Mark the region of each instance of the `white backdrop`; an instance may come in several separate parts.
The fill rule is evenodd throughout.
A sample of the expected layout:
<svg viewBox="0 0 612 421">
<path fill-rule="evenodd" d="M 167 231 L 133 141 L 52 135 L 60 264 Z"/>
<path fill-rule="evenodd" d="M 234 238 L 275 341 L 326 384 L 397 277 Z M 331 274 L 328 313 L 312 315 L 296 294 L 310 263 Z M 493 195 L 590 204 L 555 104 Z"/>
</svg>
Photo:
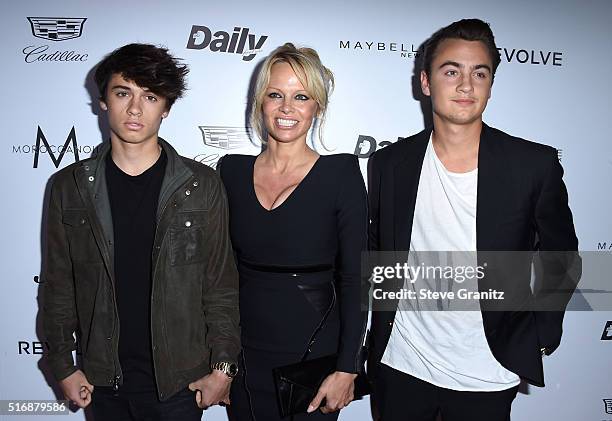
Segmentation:
<svg viewBox="0 0 612 421">
<path fill-rule="evenodd" d="M 490 22 L 503 56 L 484 121 L 507 132 L 559 148 L 581 250 L 612 250 L 611 206 L 612 150 L 610 143 L 612 104 L 611 68 L 612 3 L 605 0 L 582 2 L 565 0 L 553 2 L 518 1 L 498 4 L 483 0 L 412 2 L 383 0 L 376 2 L 315 0 L 294 4 L 265 1 L 204 2 L 200 1 L 94 2 L 33 0 L 1 4 L 2 109 L 0 119 L 4 135 L 0 152 L 3 203 L 0 209 L 3 238 L 2 245 L 0 399 L 51 399 L 55 397 L 39 366 L 45 347 L 36 330 L 38 275 L 40 271 L 40 231 L 45 185 L 56 168 L 42 139 L 37 168 L 34 168 L 36 141 L 44 136 L 56 159 L 73 128 L 80 159 L 88 156 L 108 133 L 91 98 L 91 69 L 106 53 L 129 42 L 162 43 L 191 66 L 188 96 L 176 103 L 160 131 L 183 154 L 213 165 L 219 156 L 232 152 L 256 154 L 259 149 L 244 136 L 246 94 L 255 66 L 275 47 L 288 41 L 315 48 L 335 74 L 337 83 L 325 129 L 325 142 L 334 152 L 367 153 L 371 143 L 358 144 L 359 136 L 369 136 L 378 144 L 421 131 L 425 124 L 420 104 L 414 96 L 411 81 L 414 65 L 414 51 L 434 30 L 463 17 L 478 17 Z M 604 330 L 612 312 L 571 312 L 566 316 L 564 341 L 556 354 L 545 359 L 546 389 L 524 388 L 513 406 L 513 420 L 612 420 L 612 407 L 607 414 L 603 399 L 612 399 L 610 375 L 612 344 Z M 212 50 L 202 42 L 217 31 L 243 34 L 262 50 L 253 56 Z M 86 17 L 80 28 L 65 28 L 54 41 L 38 32 L 40 18 L 53 18 L 54 24 Z M 370 420 L 368 400 L 354 403 L 340 415 L 341 420 Z M 226 420 L 220 407 L 205 411 L 207 420 Z M 61 168 L 75 161 L 72 145 L 57 165 Z M 202 49 L 186 48 L 194 25 L 208 28 L 195 28 L 192 43 Z M 83 411 L 53 419 L 83 419 Z M 360 160 L 365 174 L 366 158 Z"/>
</svg>

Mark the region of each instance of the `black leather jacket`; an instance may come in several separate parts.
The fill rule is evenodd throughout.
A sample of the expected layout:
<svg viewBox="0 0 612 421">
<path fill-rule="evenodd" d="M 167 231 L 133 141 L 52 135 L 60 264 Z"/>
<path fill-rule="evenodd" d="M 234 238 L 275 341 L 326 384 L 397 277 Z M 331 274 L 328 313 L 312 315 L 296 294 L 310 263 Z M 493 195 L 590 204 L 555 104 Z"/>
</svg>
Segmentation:
<svg viewBox="0 0 612 421">
<path fill-rule="evenodd" d="M 229 238 L 227 198 L 222 183 L 213 170 L 204 165 L 180 156 L 168 143 L 160 139 L 168 160 L 160 193 L 152 258 L 151 330 L 153 363 L 159 398 L 165 400 L 195 380 L 210 372 L 209 364 L 221 361 L 236 362 L 239 351 L 238 279 Z M 118 352 L 120 326 L 116 304 L 113 256 L 113 229 L 105 176 L 105 158 L 111 147 L 107 141 L 94 157 L 76 163 L 58 172 L 53 179 L 48 213 L 43 274 L 42 311 L 44 332 L 49 345 L 48 361 L 53 374 L 59 381 L 77 370 L 71 353 L 77 347 L 72 333 L 76 332 L 82 354 L 82 365 L 89 382 L 95 385 L 119 386 L 123 381 Z"/>
</svg>

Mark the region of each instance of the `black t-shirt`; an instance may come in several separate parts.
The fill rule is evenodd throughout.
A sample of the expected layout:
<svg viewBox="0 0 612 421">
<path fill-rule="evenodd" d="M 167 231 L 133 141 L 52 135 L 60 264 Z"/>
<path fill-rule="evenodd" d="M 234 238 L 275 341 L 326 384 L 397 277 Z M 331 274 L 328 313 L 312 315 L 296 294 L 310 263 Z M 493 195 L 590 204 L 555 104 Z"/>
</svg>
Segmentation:
<svg viewBox="0 0 612 421">
<path fill-rule="evenodd" d="M 156 393 L 152 359 L 150 323 L 151 313 L 150 307 L 152 276 L 152 250 L 156 227 L 156 215 L 158 200 L 167 160 L 164 150 L 153 166 L 137 176 L 132 176 L 125 173 L 114 163 L 109 152 L 106 162 L 106 177 L 113 222 L 114 242 L 114 265 L 116 284 L 116 296 L 120 322 L 119 357 L 123 375 L 122 392 Z"/>
</svg>

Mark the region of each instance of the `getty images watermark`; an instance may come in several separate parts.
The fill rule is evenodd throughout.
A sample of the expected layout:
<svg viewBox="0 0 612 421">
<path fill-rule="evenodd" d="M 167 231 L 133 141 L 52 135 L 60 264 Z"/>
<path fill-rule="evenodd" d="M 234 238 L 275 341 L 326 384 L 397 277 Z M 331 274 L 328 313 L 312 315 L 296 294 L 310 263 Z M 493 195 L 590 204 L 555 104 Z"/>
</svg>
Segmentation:
<svg viewBox="0 0 612 421">
<path fill-rule="evenodd" d="M 486 264 L 473 266 L 469 265 L 427 265 L 421 262 L 418 266 L 411 265 L 407 262 L 401 263 L 397 262 L 394 266 L 373 266 L 370 280 L 375 284 L 380 284 L 386 280 L 405 281 L 411 287 L 403 287 L 395 291 L 386 291 L 382 288 L 374 286 L 372 297 L 376 300 L 394 299 L 425 300 L 437 300 L 442 299 L 455 300 L 504 300 L 504 292 L 492 289 L 485 291 L 472 290 L 468 287 L 460 288 L 453 290 L 437 290 L 431 288 L 430 282 L 435 281 L 453 282 L 457 284 L 480 280 L 485 277 Z M 425 287 L 417 288 L 413 287 L 417 282 L 420 286 L 425 283 Z"/>
<path fill-rule="evenodd" d="M 482 251 L 434 251 L 422 252 L 393 251 L 389 252 L 367 252 L 362 254 L 362 308 L 368 308 L 374 311 L 447 311 L 461 310 L 472 311 L 543 311 L 578 310 L 612 310 L 612 290 L 605 274 L 612 273 L 612 253 L 601 253 L 568 251 L 556 252 L 532 251 L 528 252 Z"/>
<path fill-rule="evenodd" d="M 69 415 L 69 406 L 67 400 L 0 400 L 0 415 L 4 415 L 8 416 L 13 415 L 25 415 L 29 416 L 36 415 L 46 416 L 53 415 Z"/>
</svg>

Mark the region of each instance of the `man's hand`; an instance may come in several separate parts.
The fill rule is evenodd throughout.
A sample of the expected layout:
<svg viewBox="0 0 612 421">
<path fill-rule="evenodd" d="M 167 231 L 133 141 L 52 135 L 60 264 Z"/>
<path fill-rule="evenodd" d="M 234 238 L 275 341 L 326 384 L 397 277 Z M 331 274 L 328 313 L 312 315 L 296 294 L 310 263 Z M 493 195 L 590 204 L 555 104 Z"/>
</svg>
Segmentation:
<svg viewBox="0 0 612 421">
<path fill-rule="evenodd" d="M 189 390 L 196 392 L 196 400 L 198 407 L 204 409 L 222 402 L 229 405 L 230 404 L 229 393 L 231 383 L 231 379 L 223 372 L 219 370 L 214 370 L 209 374 L 196 381 L 189 384 Z"/>
<path fill-rule="evenodd" d="M 65 397 L 76 404 L 79 408 L 84 408 L 91 403 L 92 395 L 94 389 L 93 385 L 89 383 L 85 375 L 81 370 L 77 370 L 69 376 L 59 382 L 59 384 Z"/>
<path fill-rule="evenodd" d="M 349 404 L 354 399 L 354 381 L 357 376 L 357 374 L 336 371 L 328 376 L 323 382 L 320 387 L 317 394 L 311 402 L 307 411 L 309 413 L 314 411 L 319 408 L 321 403 L 324 398 L 326 399 L 325 406 L 321 408 L 321 412 L 328 413 L 340 410 Z"/>
</svg>

